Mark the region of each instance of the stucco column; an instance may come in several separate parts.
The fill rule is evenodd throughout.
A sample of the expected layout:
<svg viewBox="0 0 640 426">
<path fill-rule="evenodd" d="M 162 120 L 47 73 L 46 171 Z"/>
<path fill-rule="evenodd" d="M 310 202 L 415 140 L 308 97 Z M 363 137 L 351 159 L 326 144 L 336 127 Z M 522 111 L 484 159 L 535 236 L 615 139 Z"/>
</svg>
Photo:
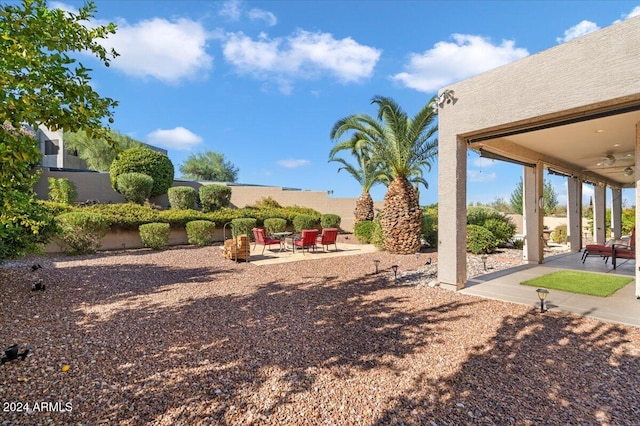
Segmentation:
<svg viewBox="0 0 640 426">
<path fill-rule="evenodd" d="M 579 178 L 567 177 L 568 190 L 567 193 L 568 197 L 567 204 L 567 211 L 568 221 L 567 225 L 568 241 L 569 247 L 572 252 L 578 252 L 582 247 L 582 182 Z"/>
<path fill-rule="evenodd" d="M 635 244 L 636 250 L 636 259 L 638 259 L 640 238 L 640 227 L 638 226 L 640 223 L 640 149 L 640 121 L 636 125 L 636 133 L 635 156 L 634 174 L 636 182 L 635 199 L 636 210 L 635 216 L 636 240 Z M 636 298 L 640 298 L 640 266 L 638 266 L 638 260 L 636 260 L 635 285 L 635 292 Z"/>
<path fill-rule="evenodd" d="M 618 239 L 622 236 L 622 226 L 621 222 L 622 218 L 622 189 L 611 188 L 612 199 L 611 222 L 612 233 L 611 237 Z"/>
<path fill-rule="evenodd" d="M 525 242 L 523 254 L 525 261 L 532 263 L 541 263 L 543 258 L 543 242 L 542 238 L 543 224 L 543 201 L 541 202 L 543 191 L 543 167 L 542 163 L 538 163 L 535 167 L 524 167 L 523 180 L 523 230 L 525 234 Z"/>
<path fill-rule="evenodd" d="M 453 290 L 458 290 L 463 288 L 467 278 L 466 251 L 466 190 L 467 146 L 464 140 L 446 132 L 446 126 L 441 126 L 439 132 L 438 157 L 438 280 L 442 288 Z"/>
<path fill-rule="evenodd" d="M 603 244 L 606 240 L 605 236 L 606 226 L 605 220 L 606 210 L 606 189 L 604 185 L 595 185 L 594 188 L 593 217 L 593 239 L 595 244 Z"/>
</svg>

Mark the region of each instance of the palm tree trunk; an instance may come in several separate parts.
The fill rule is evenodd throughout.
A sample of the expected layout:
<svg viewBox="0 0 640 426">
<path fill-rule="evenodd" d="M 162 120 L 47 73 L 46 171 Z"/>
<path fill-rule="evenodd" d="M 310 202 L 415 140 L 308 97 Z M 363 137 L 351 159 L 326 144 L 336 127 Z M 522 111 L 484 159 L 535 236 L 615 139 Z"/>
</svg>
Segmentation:
<svg viewBox="0 0 640 426">
<path fill-rule="evenodd" d="M 357 223 L 361 221 L 368 220 L 370 221 L 374 219 L 374 204 L 371 196 L 368 191 L 364 191 L 359 197 L 356 202 L 356 207 L 354 212 L 355 218 L 355 222 Z"/>
<path fill-rule="evenodd" d="M 381 220 L 381 224 L 386 248 L 390 253 L 405 254 L 417 253 L 420 249 L 420 236 L 422 212 L 420 208 L 416 192 L 409 181 L 405 178 L 398 177 L 391 182 L 385 195 L 383 206 L 383 214 Z"/>
</svg>

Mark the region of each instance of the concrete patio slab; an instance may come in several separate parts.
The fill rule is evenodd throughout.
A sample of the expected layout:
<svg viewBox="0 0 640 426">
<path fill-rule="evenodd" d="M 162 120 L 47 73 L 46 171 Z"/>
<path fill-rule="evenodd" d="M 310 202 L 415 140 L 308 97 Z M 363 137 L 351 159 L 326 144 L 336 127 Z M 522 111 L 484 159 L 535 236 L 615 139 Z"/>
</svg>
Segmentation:
<svg viewBox="0 0 640 426">
<path fill-rule="evenodd" d="M 544 264 L 521 265 L 517 267 L 476 277 L 468 281 L 461 293 L 492 299 L 512 302 L 527 305 L 534 307 L 539 307 L 540 303 L 534 287 L 520 286 L 520 282 L 551 273 L 563 269 L 579 270 L 634 277 L 635 264 L 633 260 L 622 263 L 614 270 L 609 263 L 605 264 L 601 258 L 590 258 L 583 264 L 581 260 L 581 253 L 573 253 L 554 256 L 546 259 Z M 546 308 L 552 311 L 557 311 L 595 318 L 605 321 L 640 326 L 640 300 L 635 299 L 635 281 L 632 282 L 609 297 L 601 297 L 581 295 L 551 289 L 546 301 Z"/>
</svg>

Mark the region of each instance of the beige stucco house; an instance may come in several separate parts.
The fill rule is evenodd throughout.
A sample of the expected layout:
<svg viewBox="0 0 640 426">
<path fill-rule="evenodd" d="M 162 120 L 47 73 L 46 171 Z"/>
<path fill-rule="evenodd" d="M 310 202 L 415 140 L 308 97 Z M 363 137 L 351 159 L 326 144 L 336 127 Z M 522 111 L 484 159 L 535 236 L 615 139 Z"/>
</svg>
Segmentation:
<svg viewBox="0 0 640 426">
<path fill-rule="evenodd" d="M 542 212 L 539 207 L 542 191 L 544 168 L 565 176 L 568 182 L 568 228 L 570 248 L 576 252 L 582 248 L 582 235 L 580 231 L 583 182 L 594 186 L 594 241 L 605 242 L 605 197 L 611 197 L 614 236 L 620 236 L 621 188 L 636 188 L 635 206 L 640 206 L 640 169 L 640 17 L 635 17 L 441 89 L 439 112 L 439 216 L 438 279 L 442 287 L 456 290 L 464 287 L 466 280 L 466 191 L 467 149 L 474 149 L 484 156 L 523 164 L 525 259 L 533 263 L 544 263 L 542 239 Z M 640 297 L 640 270 L 636 270 L 636 296 Z M 640 209 L 636 209 L 636 223 L 640 223 Z"/>
</svg>

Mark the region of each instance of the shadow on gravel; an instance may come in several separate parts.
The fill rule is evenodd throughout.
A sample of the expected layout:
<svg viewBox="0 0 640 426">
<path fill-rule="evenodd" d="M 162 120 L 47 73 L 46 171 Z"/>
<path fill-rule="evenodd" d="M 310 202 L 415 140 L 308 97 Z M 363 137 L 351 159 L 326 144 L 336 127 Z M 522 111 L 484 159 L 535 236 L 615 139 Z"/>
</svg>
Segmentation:
<svg viewBox="0 0 640 426">
<path fill-rule="evenodd" d="M 37 312 L 38 304 L 54 303 L 62 309 L 56 318 L 26 318 L 16 335 L 34 344 L 34 353 L 25 363 L 14 365 L 0 389 L 0 400 L 20 399 L 45 393 L 47 400 L 73 401 L 74 412 L 46 414 L 55 422 L 93 424 L 104 422 L 114 424 L 233 424 L 237 422 L 287 424 L 287 420 L 270 418 L 281 405 L 290 403 L 296 395 L 303 392 L 312 395 L 321 370 L 343 380 L 354 378 L 359 372 L 380 369 L 402 374 L 396 363 L 425 345 L 446 343 L 439 337 L 446 333 L 449 322 L 464 318 L 456 311 L 473 303 L 452 302 L 408 311 L 403 303 L 407 297 L 406 289 L 394 286 L 381 274 L 343 280 L 334 275 L 311 276 L 303 272 L 290 278 L 257 286 L 247 283 L 243 292 L 225 294 L 224 285 L 216 286 L 220 278 L 242 280 L 242 270 L 254 266 L 230 264 L 229 269 L 215 270 L 204 268 L 169 268 L 144 263 L 111 266 L 69 267 L 76 277 L 69 287 L 47 293 L 46 297 L 16 292 L 10 297 L 23 298 L 29 312 Z M 38 344 L 45 345 L 45 339 L 51 352 L 38 354 Z M 60 373 L 58 365 L 71 364 L 69 373 Z M 136 273 L 142 270 L 147 281 L 140 283 Z M 169 304 L 162 296 L 174 291 Z M 44 365 L 55 365 L 55 370 L 41 370 Z M 32 416 L 34 424 L 42 420 L 42 416 Z M 296 422 L 305 421 L 301 412 Z M 313 398 L 306 403 L 314 406 Z M 55 271 L 49 271 L 55 281 Z"/>
<path fill-rule="evenodd" d="M 475 347 L 459 372 L 435 381 L 421 377 L 415 380 L 413 388 L 388 401 L 388 407 L 375 424 L 386 425 L 450 424 L 516 424 L 520 425 L 553 424 L 631 424 L 637 421 L 640 411 L 637 404 L 627 402 L 639 398 L 640 380 L 637 373 L 640 368 L 638 353 L 625 348 L 627 331 L 621 326 L 570 316 L 540 314 L 533 310 L 522 316 L 506 318 L 494 338 L 482 347 Z"/>
</svg>

